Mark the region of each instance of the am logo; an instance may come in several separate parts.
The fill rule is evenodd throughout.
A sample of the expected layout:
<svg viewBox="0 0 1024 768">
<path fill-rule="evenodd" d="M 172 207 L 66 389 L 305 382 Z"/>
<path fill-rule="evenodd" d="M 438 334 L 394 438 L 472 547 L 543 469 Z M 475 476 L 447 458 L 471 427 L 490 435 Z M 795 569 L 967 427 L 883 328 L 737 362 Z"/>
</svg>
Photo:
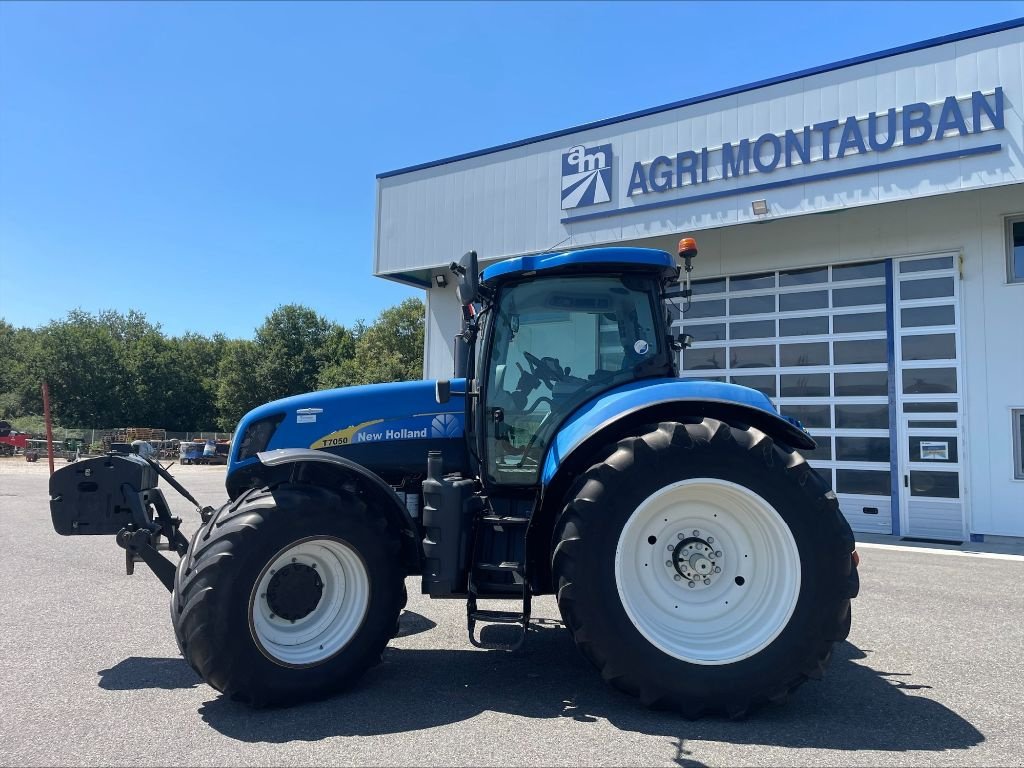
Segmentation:
<svg viewBox="0 0 1024 768">
<path fill-rule="evenodd" d="M 562 155 L 561 198 L 561 209 L 566 210 L 611 201 L 612 177 L 612 144 L 606 144 L 590 148 L 581 145 L 575 146 Z"/>
</svg>

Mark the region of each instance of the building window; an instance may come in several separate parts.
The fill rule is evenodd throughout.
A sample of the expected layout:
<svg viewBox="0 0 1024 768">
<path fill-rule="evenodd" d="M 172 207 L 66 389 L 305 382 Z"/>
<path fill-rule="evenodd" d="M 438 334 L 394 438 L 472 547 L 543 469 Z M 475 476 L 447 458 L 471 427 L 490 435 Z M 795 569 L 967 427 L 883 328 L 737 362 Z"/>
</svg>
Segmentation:
<svg viewBox="0 0 1024 768">
<path fill-rule="evenodd" d="M 1007 260 L 1008 282 L 1024 283 L 1024 216 L 1007 219 Z"/>
<path fill-rule="evenodd" d="M 1014 461 L 1014 475 L 1015 479 L 1024 480 L 1024 409 L 1012 409 L 1013 429 Z"/>
</svg>

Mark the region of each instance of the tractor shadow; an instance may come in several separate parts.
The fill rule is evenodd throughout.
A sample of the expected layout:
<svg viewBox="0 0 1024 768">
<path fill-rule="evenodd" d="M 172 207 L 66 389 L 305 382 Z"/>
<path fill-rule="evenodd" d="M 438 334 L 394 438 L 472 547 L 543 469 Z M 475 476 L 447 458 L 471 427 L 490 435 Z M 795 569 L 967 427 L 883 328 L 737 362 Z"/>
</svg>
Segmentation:
<svg viewBox="0 0 1024 768">
<path fill-rule="evenodd" d="M 388 647 L 382 664 L 369 672 L 355 688 L 330 700 L 287 709 L 254 711 L 220 696 L 202 705 L 198 712 L 211 727 L 230 738 L 250 742 L 282 743 L 297 740 L 315 741 L 335 736 L 374 736 L 427 729 L 465 721 L 489 711 L 533 718 L 568 718 L 582 724 L 606 720 L 620 730 L 664 737 L 677 765 L 700 765 L 685 747 L 689 740 L 834 750 L 933 751 L 969 748 L 985 740 L 983 734 L 956 712 L 920 693 L 932 687 L 913 680 L 912 673 L 873 669 L 862 662 L 871 654 L 847 642 L 837 645 L 825 683 L 807 682 L 784 704 L 765 707 L 741 722 L 709 717 L 690 722 L 673 713 L 646 710 L 634 699 L 609 688 L 576 650 L 567 631 L 558 622 L 550 621 L 535 626 L 524 651 L 434 650 Z"/>
<path fill-rule="evenodd" d="M 136 657 L 129 657 L 110 668 L 100 671 L 99 687 L 105 690 L 117 691 L 136 690 L 145 688 L 167 690 L 195 688 L 203 684 L 202 680 L 188 665 L 182 658 Z"/>
<path fill-rule="evenodd" d="M 145 689 L 146 688 L 168 690 L 196 688 L 204 683 L 181 657 L 172 658 L 160 657 L 129 657 L 110 668 L 99 671 L 100 680 L 98 684 L 103 690 L 119 691 Z M 410 611 L 404 611 L 400 617 L 399 628 L 396 638 L 412 636 L 434 628 L 436 623 L 420 614 Z"/>
</svg>

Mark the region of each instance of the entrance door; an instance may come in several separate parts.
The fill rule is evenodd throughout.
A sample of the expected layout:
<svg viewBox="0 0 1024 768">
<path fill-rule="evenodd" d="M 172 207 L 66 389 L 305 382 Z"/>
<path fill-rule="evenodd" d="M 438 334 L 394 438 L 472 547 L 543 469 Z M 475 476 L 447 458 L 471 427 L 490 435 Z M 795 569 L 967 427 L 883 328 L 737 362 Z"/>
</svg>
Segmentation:
<svg viewBox="0 0 1024 768">
<path fill-rule="evenodd" d="M 904 535 L 945 540 L 963 540 L 965 530 L 964 457 L 959 287 L 959 254 L 898 259 L 895 263 L 894 308 L 896 376 L 901 531 Z"/>
</svg>

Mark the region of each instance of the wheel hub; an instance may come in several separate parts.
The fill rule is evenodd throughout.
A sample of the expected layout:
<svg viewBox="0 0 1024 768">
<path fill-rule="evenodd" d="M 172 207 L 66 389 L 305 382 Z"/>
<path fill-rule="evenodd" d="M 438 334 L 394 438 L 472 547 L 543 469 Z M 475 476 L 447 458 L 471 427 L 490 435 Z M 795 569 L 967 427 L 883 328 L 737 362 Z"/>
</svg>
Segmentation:
<svg viewBox="0 0 1024 768">
<path fill-rule="evenodd" d="M 715 550 L 714 536 L 704 537 L 698 529 L 688 533 L 678 533 L 677 543 L 668 547 L 671 551 L 671 559 L 666 562 L 666 566 L 675 572 L 673 576 L 674 580 L 689 588 L 705 588 L 712 585 L 722 570 L 719 562 L 723 556 L 722 550 Z"/>
<path fill-rule="evenodd" d="M 273 614 L 289 621 L 296 621 L 305 617 L 312 613 L 319 603 L 323 592 L 323 582 L 315 569 L 303 563 L 296 562 L 284 566 L 275 573 L 267 587 L 266 594 L 267 604 Z"/>
</svg>

